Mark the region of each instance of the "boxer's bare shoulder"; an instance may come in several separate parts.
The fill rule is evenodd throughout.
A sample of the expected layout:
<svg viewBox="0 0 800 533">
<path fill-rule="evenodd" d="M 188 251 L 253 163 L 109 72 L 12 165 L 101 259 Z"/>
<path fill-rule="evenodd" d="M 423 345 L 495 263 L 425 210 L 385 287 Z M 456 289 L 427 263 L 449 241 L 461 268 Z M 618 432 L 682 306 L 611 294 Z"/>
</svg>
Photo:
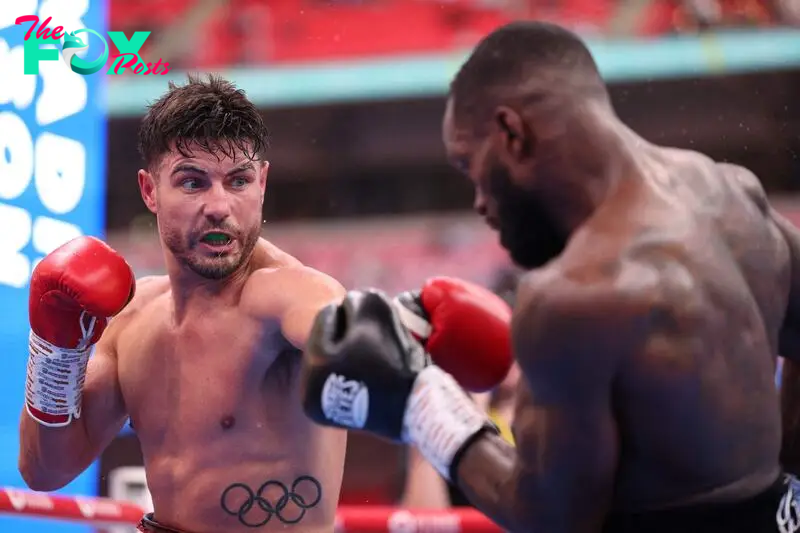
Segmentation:
<svg viewBox="0 0 800 533">
<path fill-rule="evenodd" d="M 749 170 L 741 166 L 729 163 L 716 163 L 718 169 L 723 175 L 734 183 L 761 209 L 765 212 L 770 208 L 766 193 L 758 177 Z"/>
<path fill-rule="evenodd" d="M 251 274 L 243 291 L 241 303 L 243 309 L 261 319 L 275 319 L 281 322 L 281 329 L 286 338 L 293 346 L 303 349 L 309 326 L 317 312 L 326 304 L 341 298 L 345 291 L 341 284 L 330 276 L 303 264 L 295 258 L 279 250 L 273 246 L 271 252 L 273 259 L 267 266 L 257 269 Z"/>
<path fill-rule="evenodd" d="M 735 165 L 723 165 L 689 152 L 667 153 L 653 165 L 653 173 L 636 182 L 636 194 L 622 195 L 576 232 L 562 256 L 521 281 L 512 334 L 516 352 L 534 394 L 521 396 L 516 431 L 520 451 L 552 449 L 548 470 L 561 479 L 573 472 L 593 472 L 593 480 L 583 479 L 581 499 L 599 498 L 598 505 L 631 511 L 665 506 L 748 497 L 762 490 L 776 478 L 780 424 L 774 412 L 773 358 L 776 334 L 784 317 L 788 259 L 785 241 L 775 226 L 763 189 L 753 175 Z M 676 480 L 666 465 L 694 474 L 692 479 Z M 618 435 L 625 434 L 626 446 L 640 452 L 620 454 Z M 736 420 L 729 425 L 709 425 L 707 420 Z M 578 432 L 588 448 L 573 442 Z M 614 501 L 601 502 L 606 494 L 614 494 Z M 553 498 L 563 502 L 564 493 Z"/>
<path fill-rule="evenodd" d="M 136 318 L 146 313 L 153 300 L 169 291 L 169 280 L 167 276 L 154 276 L 139 277 L 136 282 L 136 289 L 133 297 L 126 307 L 115 317 L 109 322 L 109 326 L 104 333 L 102 342 L 106 346 L 115 346 L 121 333 L 128 330 L 136 322 Z"/>
<path fill-rule="evenodd" d="M 140 278 L 137 281 L 137 285 L 135 294 L 128 306 L 122 313 L 126 312 L 134 313 L 139 312 L 152 302 L 153 299 L 170 291 L 170 284 L 168 276 L 164 275 L 154 275 Z"/>
<path fill-rule="evenodd" d="M 560 516 L 570 516 L 570 509 L 580 508 L 581 519 L 589 523 L 598 523 L 606 510 L 610 508 L 619 458 L 619 426 L 613 410 L 614 387 L 621 367 L 646 339 L 647 308 L 650 297 L 646 279 L 625 288 L 627 267 L 588 259 L 582 268 L 567 268 L 556 262 L 526 275 L 519 284 L 512 326 L 512 341 L 518 363 L 526 378 L 519 383 L 513 431 L 520 465 L 508 487 L 515 494 L 513 515 L 522 531 L 524 524 L 545 523 Z"/>
<path fill-rule="evenodd" d="M 584 367 L 593 374 L 592 383 L 609 394 L 611 381 L 625 357 L 636 353 L 647 339 L 648 326 L 657 310 L 657 297 L 666 291 L 657 288 L 660 283 L 652 271 L 641 265 L 610 258 L 606 261 L 595 262 L 590 258 L 579 267 L 567 268 L 555 263 L 541 270 L 534 271 L 523 278 L 519 285 L 512 330 L 512 336 L 519 362 L 528 377 L 540 377 L 542 382 L 531 385 L 539 396 L 554 387 L 547 386 L 558 367 L 575 370 Z M 567 376 L 558 380 L 560 390 L 552 390 L 553 395 L 572 394 L 563 388 Z M 589 393 L 588 382 L 581 384 L 580 389 Z M 577 379 L 582 379 L 579 373 L 570 373 Z"/>
</svg>

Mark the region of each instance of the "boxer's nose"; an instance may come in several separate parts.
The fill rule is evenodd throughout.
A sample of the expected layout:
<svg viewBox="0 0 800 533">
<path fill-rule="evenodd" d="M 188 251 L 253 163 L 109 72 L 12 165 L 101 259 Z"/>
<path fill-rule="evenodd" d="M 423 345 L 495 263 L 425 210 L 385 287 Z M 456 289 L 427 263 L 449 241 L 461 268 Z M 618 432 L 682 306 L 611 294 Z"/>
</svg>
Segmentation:
<svg viewBox="0 0 800 533">
<path fill-rule="evenodd" d="M 220 224 L 226 220 L 231 214 L 230 198 L 223 185 L 219 183 L 213 183 L 205 193 L 203 211 L 204 215 L 212 222 L 216 224 Z"/>
</svg>

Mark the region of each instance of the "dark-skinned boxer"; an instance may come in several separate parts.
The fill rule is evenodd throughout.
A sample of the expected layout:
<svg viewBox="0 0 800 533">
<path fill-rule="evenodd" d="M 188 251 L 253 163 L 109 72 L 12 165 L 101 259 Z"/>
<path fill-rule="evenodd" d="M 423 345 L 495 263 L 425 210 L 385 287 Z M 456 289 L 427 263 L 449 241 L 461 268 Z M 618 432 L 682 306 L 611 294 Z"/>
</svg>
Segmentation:
<svg viewBox="0 0 800 533">
<path fill-rule="evenodd" d="M 512 324 L 511 344 L 522 373 L 514 426 L 516 448 L 505 442 L 457 383 L 464 370 L 458 375 L 430 363 L 424 349 L 405 329 L 396 302 L 375 291 L 352 291 L 339 306 L 330 306 L 319 315 L 304 358 L 304 403 L 307 415 L 323 425 L 340 424 L 325 412 L 321 384 L 332 378 L 353 382 L 365 399 L 357 428 L 414 445 L 442 474 L 454 481 L 475 506 L 509 531 L 544 533 L 777 533 L 800 530 L 794 478 L 783 473 L 781 411 L 773 377 L 778 353 L 794 366 L 800 356 L 800 233 L 771 207 L 757 178 L 743 167 L 714 161 L 701 153 L 652 145 L 625 126 L 615 113 L 605 84 L 587 47 L 575 34 L 555 25 L 525 21 L 503 27 L 482 40 L 451 84 L 443 128 L 447 156 L 476 186 L 475 206 L 517 263 L 531 270 L 520 283 Z M 476 331 L 459 331 L 422 298 L 422 306 L 434 329 L 453 329 L 448 360 L 454 359 L 481 331 L 481 318 L 471 320 Z M 787 420 L 797 420 L 797 403 L 785 402 Z"/>
</svg>

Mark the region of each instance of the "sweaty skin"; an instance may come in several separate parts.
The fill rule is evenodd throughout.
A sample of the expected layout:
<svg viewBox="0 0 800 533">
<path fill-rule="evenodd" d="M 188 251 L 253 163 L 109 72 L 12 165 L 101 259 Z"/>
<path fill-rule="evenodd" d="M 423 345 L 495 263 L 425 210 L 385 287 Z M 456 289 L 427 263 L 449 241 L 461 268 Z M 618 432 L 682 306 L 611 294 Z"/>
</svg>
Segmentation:
<svg viewBox="0 0 800 533">
<path fill-rule="evenodd" d="M 157 171 L 140 171 L 139 180 L 144 202 L 157 216 L 168 276 L 140 279 L 133 300 L 108 326 L 88 363 L 81 417 L 65 428 L 45 428 L 22 411 L 20 427 L 20 473 L 33 490 L 57 490 L 87 468 L 117 434 L 129 416 L 139 438 L 157 523 L 189 533 L 224 533 L 292 530 L 298 533 L 333 532 L 344 463 L 347 433 L 314 425 L 302 412 L 297 375 L 308 333 L 319 310 L 345 295 L 340 283 L 310 268 L 259 237 L 268 164 L 237 153 L 235 159 L 196 149 L 190 158 L 173 149 L 164 155 Z M 218 249 L 203 240 L 203 234 L 212 230 L 230 235 L 229 243 Z"/>
<path fill-rule="evenodd" d="M 115 408 L 119 415 L 129 414 L 140 441 L 157 521 L 175 528 L 197 533 L 253 531 L 221 508 L 222 493 L 234 483 L 244 483 L 254 490 L 271 479 L 289 486 L 301 476 L 313 476 L 322 487 L 322 498 L 292 529 L 301 532 L 332 531 L 342 476 L 347 433 L 316 426 L 303 416 L 295 385 L 300 353 L 308 327 L 304 325 L 315 306 L 341 295 L 339 284 L 314 271 L 262 240 L 257 246 L 251 272 L 238 293 L 191 303 L 181 321 L 175 317 L 167 276 L 144 279 L 133 302 L 112 324 L 103 345 L 109 373 L 116 367 L 120 402 Z M 229 507 L 238 510 L 245 500 L 244 492 L 232 488 L 228 495 Z M 296 488 L 306 502 L 313 503 L 317 490 L 307 481 Z M 256 504 L 244 519 L 255 524 L 268 516 Z M 290 501 L 283 512 L 287 520 L 299 518 L 301 510 Z M 264 497 L 275 505 L 283 494 L 276 485 L 266 492 Z M 280 530 L 286 527 L 276 515 L 261 530 Z M 106 387 L 115 382 L 111 375 L 102 376 Z"/>
<path fill-rule="evenodd" d="M 521 282 L 513 324 L 513 345 L 524 376 L 519 388 L 514 428 L 516 449 L 497 436 L 485 436 L 469 447 L 458 467 L 457 483 L 475 505 L 505 527 L 514 531 L 599 532 L 609 513 L 653 510 L 704 502 L 731 502 L 754 496 L 774 482 L 780 473 L 781 419 L 774 375 L 777 353 L 792 359 L 800 356 L 796 333 L 800 308 L 800 234 L 770 207 L 757 178 L 744 168 L 717 163 L 698 153 L 651 146 L 639 140 L 633 150 L 636 162 L 594 214 L 574 232 L 563 254 L 531 273 Z M 451 152 L 459 149 L 450 137 Z"/>
</svg>

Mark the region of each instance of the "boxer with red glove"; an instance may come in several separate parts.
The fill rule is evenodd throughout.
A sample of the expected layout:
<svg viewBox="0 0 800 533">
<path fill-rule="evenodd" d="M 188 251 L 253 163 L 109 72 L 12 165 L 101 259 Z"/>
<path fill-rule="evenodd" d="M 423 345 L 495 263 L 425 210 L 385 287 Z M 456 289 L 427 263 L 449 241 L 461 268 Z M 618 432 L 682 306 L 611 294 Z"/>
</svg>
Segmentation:
<svg viewBox="0 0 800 533">
<path fill-rule="evenodd" d="M 303 361 L 302 390 L 304 410 L 310 418 L 321 424 L 369 431 L 387 439 L 416 445 L 424 457 L 444 476 L 451 479 L 461 454 L 473 440 L 486 431 L 497 431 L 494 426 L 451 375 L 438 366 L 429 364 L 429 356 L 404 325 L 401 317 L 414 301 L 421 301 L 427 315 L 431 316 L 430 331 L 425 331 L 424 322 L 417 320 L 414 326 L 437 356 L 476 389 L 490 383 L 479 377 L 487 367 L 487 374 L 499 376 L 496 385 L 508 372 L 508 313 L 505 307 L 497 308 L 491 298 L 487 302 L 472 296 L 485 296 L 473 286 L 454 280 L 432 280 L 420 293 L 419 299 L 406 294 L 394 302 L 378 291 L 351 291 L 341 304 L 328 306 L 320 312 L 311 333 Z M 467 355 L 463 361 L 458 361 L 458 353 Z M 448 316 L 455 329 L 449 332 Z M 495 355 L 502 361 L 498 364 L 491 359 Z M 414 315 L 419 319 L 421 310 L 417 310 Z M 491 344 L 493 340 L 501 344 L 496 347 Z M 414 321 L 408 314 L 405 322 Z M 481 346 L 486 352 L 476 351 Z"/>
<path fill-rule="evenodd" d="M 93 237 L 83 236 L 66 243 L 45 257 L 34 269 L 30 283 L 29 302 L 30 335 L 26 391 L 26 409 L 33 419 L 47 427 L 64 427 L 80 416 L 82 389 L 85 378 L 87 365 L 93 346 L 100 338 L 110 318 L 120 312 L 133 296 L 135 288 L 134 274 L 125 260 L 105 243 Z"/>
</svg>

